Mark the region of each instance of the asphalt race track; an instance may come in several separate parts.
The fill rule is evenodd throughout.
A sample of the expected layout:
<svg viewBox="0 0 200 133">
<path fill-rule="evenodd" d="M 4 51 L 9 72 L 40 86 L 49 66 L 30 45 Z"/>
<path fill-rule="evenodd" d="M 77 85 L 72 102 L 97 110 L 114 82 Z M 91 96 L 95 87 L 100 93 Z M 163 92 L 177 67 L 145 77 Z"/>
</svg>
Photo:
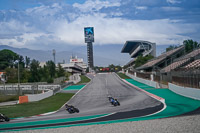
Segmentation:
<svg viewBox="0 0 200 133">
<path fill-rule="evenodd" d="M 125 119 L 149 115 L 157 112 L 163 109 L 164 105 L 159 101 L 147 95 L 147 94 L 136 89 L 124 82 L 114 73 L 110 73 L 106 74 L 96 74 L 96 76 L 88 76 L 93 80 L 89 83 L 72 98 L 68 103 L 76 107 L 80 110 L 80 113 L 69 114 L 63 106 L 60 110 L 53 114 L 44 116 L 27 118 L 20 119 L 16 119 L 9 122 L 10 123 L 18 123 L 35 121 L 39 121 L 59 119 L 79 117 L 107 114 L 103 116 L 85 120 L 65 122 L 58 122 L 49 124 L 31 125 L 15 127 L 5 128 L 0 128 L 0 131 L 7 130 L 28 128 L 43 127 L 62 125 L 66 125 L 84 123 L 97 122 L 114 120 Z M 119 101 L 121 105 L 114 107 L 109 103 L 108 96 L 111 96 L 115 98 Z"/>
</svg>

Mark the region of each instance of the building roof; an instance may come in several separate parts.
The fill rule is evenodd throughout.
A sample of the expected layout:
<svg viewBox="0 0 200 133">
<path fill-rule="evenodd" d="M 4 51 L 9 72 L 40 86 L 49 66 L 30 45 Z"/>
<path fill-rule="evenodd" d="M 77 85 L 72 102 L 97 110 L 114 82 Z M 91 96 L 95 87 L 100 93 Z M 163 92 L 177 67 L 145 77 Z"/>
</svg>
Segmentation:
<svg viewBox="0 0 200 133">
<path fill-rule="evenodd" d="M 129 53 L 133 59 L 134 58 L 136 57 L 140 54 L 142 54 L 146 49 L 147 51 L 147 48 L 143 46 L 149 46 L 147 47 L 152 49 L 151 45 L 155 43 L 153 43 L 146 41 L 138 40 L 134 40 L 132 41 L 126 41 L 125 45 L 124 46 L 121 51 L 121 53 Z"/>
<path fill-rule="evenodd" d="M 5 74 L 5 72 L 0 72 L 0 76 L 1 75 Z"/>
<path fill-rule="evenodd" d="M 132 41 L 126 41 L 125 45 L 124 46 L 121 51 L 121 53 L 129 53 L 136 49 L 141 43 L 145 43 L 152 44 L 151 42 L 139 40 L 134 40 Z"/>
<path fill-rule="evenodd" d="M 176 62 L 174 62 L 161 70 L 164 74 L 165 73 L 170 72 L 170 71 L 180 67 L 184 64 L 190 60 L 191 59 L 182 59 L 184 60 L 180 60 Z"/>
<path fill-rule="evenodd" d="M 179 58 L 174 61 L 177 61 L 182 60 L 188 58 L 194 57 L 200 55 L 200 48 L 199 48 L 195 50 L 194 50 L 191 52 L 182 57 Z"/>
<path fill-rule="evenodd" d="M 194 61 L 185 66 L 184 68 L 189 69 L 191 69 L 200 68 L 200 59 L 198 59 Z"/>
<path fill-rule="evenodd" d="M 121 51 L 121 53 L 130 53 L 132 50 L 138 48 L 136 47 L 140 45 L 138 44 L 142 42 L 140 41 L 126 41 L 126 42 L 124 46 Z"/>
<path fill-rule="evenodd" d="M 137 68 L 139 70 L 147 68 L 152 67 L 160 63 L 166 59 L 168 57 L 179 51 L 184 49 L 184 46 L 181 46 L 177 48 L 164 53 L 157 57 L 149 61 L 143 65 Z"/>
<path fill-rule="evenodd" d="M 189 63 L 190 61 L 191 63 L 190 59 L 199 55 L 200 55 L 200 49 L 197 49 L 179 58 L 175 59 L 173 63 L 162 69 L 161 71 L 165 73 L 167 72 L 171 72 L 170 71 L 183 66 L 184 65 Z M 189 68 L 191 66 L 195 65 L 196 62 L 193 63 L 195 64 L 191 64 L 184 68 Z M 198 64 L 198 61 L 197 62 Z"/>
</svg>

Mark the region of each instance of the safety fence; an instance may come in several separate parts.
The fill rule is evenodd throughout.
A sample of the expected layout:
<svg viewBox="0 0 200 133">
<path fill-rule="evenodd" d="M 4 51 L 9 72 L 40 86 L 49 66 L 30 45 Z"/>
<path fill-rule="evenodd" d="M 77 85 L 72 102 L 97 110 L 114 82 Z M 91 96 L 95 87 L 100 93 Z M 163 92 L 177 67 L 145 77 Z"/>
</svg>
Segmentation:
<svg viewBox="0 0 200 133">
<path fill-rule="evenodd" d="M 8 84 L 10 85 L 4 84 L 6 85 L 0 85 L 0 93 L 6 95 L 15 95 L 19 94 L 17 95 L 30 94 L 36 94 L 40 93 L 45 92 L 48 90 L 52 90 L 55 93 L 61 89 L 61 86 L 60 85 L 50 84 L 46 85 L 42 84 L 43 85 L 33 84 L 26 85 L 14 84 Z"/>
<path fill-rule="evenodd" d="M 171 75 L 172 83 L 185 87 L 199 88 L 200 90 L 200 70 L 186 70 L 188 71 L 182 70 L 184 71 L 180 70 L 175 72 L 173 72 L 175 73 Z"/>
</svg>

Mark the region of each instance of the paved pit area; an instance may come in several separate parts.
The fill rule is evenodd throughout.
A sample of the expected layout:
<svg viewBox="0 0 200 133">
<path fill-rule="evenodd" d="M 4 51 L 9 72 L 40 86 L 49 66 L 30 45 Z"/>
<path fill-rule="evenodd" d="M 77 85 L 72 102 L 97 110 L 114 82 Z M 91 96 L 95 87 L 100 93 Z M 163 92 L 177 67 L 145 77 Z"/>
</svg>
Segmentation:
<svg viewBox="0 0 200 133">
<path fill-rule="evenodd" d="M 21 133 L 199 133 L 200 131 L 200 115 L 193 115 L 191 116 L 185 116 L 168 118 L 151 120 L 141 121 L 125 122 L 121 123 L 107 124 L 98 125 L 80 126 L 72 127 L 60 128 L 48 129 L 36 130 L 32 130 L 20 131 L 20 132 Z M 19 133 L 19 132 L 12 132 L 13 133 Z"/>
</svg>

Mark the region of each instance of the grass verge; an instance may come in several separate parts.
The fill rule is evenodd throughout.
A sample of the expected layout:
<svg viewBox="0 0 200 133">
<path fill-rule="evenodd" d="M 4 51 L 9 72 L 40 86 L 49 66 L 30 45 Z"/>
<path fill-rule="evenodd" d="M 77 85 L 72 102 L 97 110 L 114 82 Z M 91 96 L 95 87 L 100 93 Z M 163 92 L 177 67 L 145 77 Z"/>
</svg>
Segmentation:
<svg viewBox="0 0 200 133">
<path fill-rule="evenodd" d="M 14 101 L 19 99 L 19 96 L 17 95 L 1 95 L 0 93 L 0 104 L 1 102 Z"/>
<path fill-rule="evenodd" d="M 81 81 L 77 83 L 77 85 L 89 83 L 87 82 L 90 82 L 90 79 L 86 76 L 84 75 L 80 75 Z"/>
<path fill-rule="evenodd" d="M 120 78 L 125 79 L 132 79 L 126 75 L 122 73 L 117 73 Z"/>
<path fill-rule="evenodd" d="M 69 93 L 58 93 L 55 95 L 37 102 L 33 102 L 21 104 L 14 105 L 8 106 L 4 106 L 0 107 L 0 112 L 11 118 L 22 117 L 32 116 L 44 113 L 55 111 L 57 110 L 73 96 L 75 94 Z"/>
</svg>

